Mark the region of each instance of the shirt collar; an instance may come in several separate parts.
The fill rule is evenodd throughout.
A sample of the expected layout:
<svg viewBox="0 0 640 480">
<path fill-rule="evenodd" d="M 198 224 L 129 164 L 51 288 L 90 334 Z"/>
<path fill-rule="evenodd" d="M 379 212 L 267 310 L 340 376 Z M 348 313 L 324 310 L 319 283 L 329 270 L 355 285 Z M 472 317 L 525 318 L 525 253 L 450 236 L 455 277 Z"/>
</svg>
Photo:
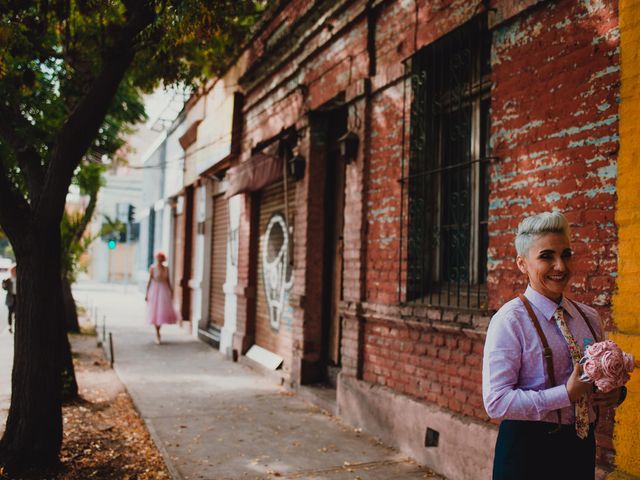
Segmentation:
<svg viewBox="0 0 640 480">
<path fill-rule="evenodd" d="M 530 302 L 542 315 L 547 320 L 551 320 L 559 305 L 554 301 L 548 298 L 535 290 L 529 285 L 528 286 L 524 294 Z M 563 300 L 561 303 L 564 308 L 566 308 L 568 303 L 570 303 Z"/>
</svg>

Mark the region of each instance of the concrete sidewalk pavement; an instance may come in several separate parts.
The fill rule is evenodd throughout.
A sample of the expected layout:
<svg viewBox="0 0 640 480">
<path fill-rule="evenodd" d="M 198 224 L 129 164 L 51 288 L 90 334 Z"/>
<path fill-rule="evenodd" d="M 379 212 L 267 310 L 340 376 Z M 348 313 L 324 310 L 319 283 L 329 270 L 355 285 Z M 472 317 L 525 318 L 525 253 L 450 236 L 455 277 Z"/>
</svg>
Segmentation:
<svg viewBox="0 0 640 480">
<path fill-rule="evenodd" d="M 175 479 L 347 479 L 380 480 L 440 478 L 369 437 L 353 429 L 271 382 L 266 378 L 243 365 L 229 361 L 209 346 L 193 338 L 177 326 L 166 326 L 162 328 L 163 345 L 154 345 L 153 328 L 145 324 L 143 296 L 131 287 L 86 283 L 81 283 L 74 288 L 76 299 L 87 306 L 97 307 L 99 318 L 106 316 L 107 331 L 113 333 L 116 371 L 129 392 L 165 459 Z"/>
<path fill-rule="evenodd" d="M 13 338 L 13 334 L 9 333 L 7 325 L 7 316 L 8 312 L 3 301 L 0 307 L 0 434 L 4 432 L 5 425 L 10 403 L 11 389 L 11 374 L 13 362 L 13 353 L 14 349 Z M 0 299 L 5 299 L 1 294 Z"/>
</svg>

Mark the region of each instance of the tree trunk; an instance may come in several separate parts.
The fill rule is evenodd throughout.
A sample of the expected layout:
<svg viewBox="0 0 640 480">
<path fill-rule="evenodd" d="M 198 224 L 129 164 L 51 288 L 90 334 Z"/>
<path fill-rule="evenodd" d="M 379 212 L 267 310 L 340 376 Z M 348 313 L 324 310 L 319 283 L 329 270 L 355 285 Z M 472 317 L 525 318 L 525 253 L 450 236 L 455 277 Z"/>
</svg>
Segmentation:
<svg viewBox="0 0 640 480">
<path fill-rule="evenodd" d="M 76 305 L 72 292 L 70 283 L 66 275 L 63 274 L 62 280 L 63 298 L 65 315 L 66 331 L 68 332 L 79 333 L 80 331 L 77 312 Z"/>
<path fill-rule="evenodd" d="M 64 403 L 76 400 L 78 397 L 78 386 L 75 374 L 75 367 L 74 369 L 71 347 L 67 334 L 64 328 L 62 328 L 59 336 L 61 361 L 61 398 Z"/>
<path fill-rule="evenodd" d="M 62 337 L 65 331 L 60 270 L 60 234 L 58 225 L 46 227 L 32 223 L 23 238 L 16 238 L 21 246 L 16 250 L 17 262 L 17 317 L 14 340 L 15 344 L 12 384 L 11 403 L 4 435 L 0 441 L 0 463 L 11 476 L 33 471 L 46 472 L 57 467 L 62 438 L 61 385 L 62 361 L 64 357 Z"/>
<path fill-rule="evenodd" d="M 70 283 L 66 275 L 62 275 L 62 288 L 64 311 L 64 315 L 66 328 L 61 331 L 60 339 L 61 343 L 62 367 L 62 402 L 68 402 L 78 399 L 78 387 L 75 375 L 71 348 L 67 332 L 79 333 L 80 331 L 75 301 L 72 292 Z"/>
</svg>

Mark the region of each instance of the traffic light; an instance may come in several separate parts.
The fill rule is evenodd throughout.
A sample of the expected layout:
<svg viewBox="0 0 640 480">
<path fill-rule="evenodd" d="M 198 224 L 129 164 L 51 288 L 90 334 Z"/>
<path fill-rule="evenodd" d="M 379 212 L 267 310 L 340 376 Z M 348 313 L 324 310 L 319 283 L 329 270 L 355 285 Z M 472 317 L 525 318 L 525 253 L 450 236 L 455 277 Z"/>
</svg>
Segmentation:
<svg viewBox="0 0 640 480">
<path fill-rule="evenodd" d="M 140 223 L 132 223 L 127 225 L 127 230 L 128 240 L 129 242 L 133 242 L 138 241 L 140 232 Z"/>
<path fill-rule="evenodd" d="M 128 205 L 127 218 L 127 223 L 131 224 L 135 222 L 135 206 L 130 204 Z"/>
<path fill-rule="evenodd" d="M 113 238 L 112 238 L 108 240 L 107 244 L 109 249 L 112 250 L 116 248 L 116 240 Z"/>
</svg>

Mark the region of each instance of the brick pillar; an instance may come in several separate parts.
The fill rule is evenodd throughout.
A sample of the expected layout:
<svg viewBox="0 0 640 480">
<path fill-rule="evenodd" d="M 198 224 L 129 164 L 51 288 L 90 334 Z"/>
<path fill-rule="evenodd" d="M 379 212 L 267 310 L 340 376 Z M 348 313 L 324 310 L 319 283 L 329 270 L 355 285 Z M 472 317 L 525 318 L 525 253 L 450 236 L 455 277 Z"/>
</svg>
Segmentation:
<svg viewBox="0 0 640 480">
<path fill-rule="evenodd" d="M 363 379 L 364 337 L 364 318 L 359 308 L 355 307 L 361 304 L 355 303 L 344 302 L 341 306 L 342 314 L 342 328 L 341 351 L 342 367 L 341 374 L 360 379 Z"/>
<path fill-rule="evenodd" d="M 315 383 L 322 380 L 323 375 L 322 366 L 323 278 L 324 248 L 325 237 L 324 228 L 325 215 L 324 206 L 326 151 L 324 126 L 313 120 L 305 117 L 295 124 L 299 134 L 298 151 L 307 159 L 305 177 L 296 186 L 296 220 L 294 236 L 294 282 L 291 301 L 294 312 L 293 337 L 292 382 L 302 384 Z"/>
<path fill-rule="evenodd" d="M 366 294 L 365 278 L 366 254 L 366 171 L 369 143 L 367 139 L 366 122 L 359 122 L 355 120 L 365 118 L 366 110 L 366 95 L 349 108 L 349 128 L 356 131 L 360 139 L 358 158 L 346 167 L 345 191 L 344 253 L 343 282 L 343 301 L 340 308 L 343 319 L 341 351 L 342 374 L 362 379 L 364 319 L 361 314 L 362 304 Z M 363 83 L 360 89 L 354 87 L 353 95 L 358 95 L 362 89 L 368 89 L 367 83 Z M 351 93 L 347 90 L 347 97 Z"/>
</svg>

